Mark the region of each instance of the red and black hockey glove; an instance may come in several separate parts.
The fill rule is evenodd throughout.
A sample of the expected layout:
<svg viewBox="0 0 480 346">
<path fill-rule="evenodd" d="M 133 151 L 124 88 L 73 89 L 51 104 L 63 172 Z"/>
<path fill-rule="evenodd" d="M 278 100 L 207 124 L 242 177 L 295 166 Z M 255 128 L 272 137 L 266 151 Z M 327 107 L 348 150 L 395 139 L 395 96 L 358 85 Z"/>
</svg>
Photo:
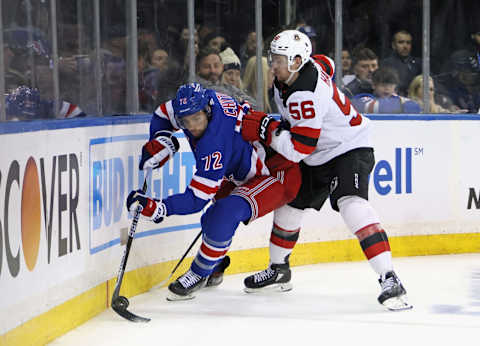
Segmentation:
<svg viewBox="0 0 480 346">
<path fill-rule="evenodd" d="M 279 126 L 280 122 L 274 119 L 274 118 L 263 112 L 251 111 L 243 117 L 241 133 L 243 138 L 247 141 L 253 141 L 260 140 L 266 144 L 270 145 L 272 139 L 273 133 L 277 128 Z"/>
<path fill-rule="evenodd" d="M 151 140 L 144 145 L 142 149 L 142 154 L 141 159 L 139 165 L 139 169 L 143 170 L 147 168 L 158 168 L 162 166 L 178 151 L 179 147 L 179 143 L 176 137 L 172 135 L 172 133 L 168 131 L 161 131 L 156 134 L 154 139 Z"/>
<path fill-rule="evenodd" d="M 164 217 L 166 217 L 166 208 L 164 203 L 160 200 L 150 198 L 144 194 L 142 190 L 134 190 L 129 193 L 126 203 L 127 209 L 132 215 L 136 211 L 137 207 L 140 207 L 141 215 L 147 219 L 157 223 L 163 222 Z"/>
</svg>

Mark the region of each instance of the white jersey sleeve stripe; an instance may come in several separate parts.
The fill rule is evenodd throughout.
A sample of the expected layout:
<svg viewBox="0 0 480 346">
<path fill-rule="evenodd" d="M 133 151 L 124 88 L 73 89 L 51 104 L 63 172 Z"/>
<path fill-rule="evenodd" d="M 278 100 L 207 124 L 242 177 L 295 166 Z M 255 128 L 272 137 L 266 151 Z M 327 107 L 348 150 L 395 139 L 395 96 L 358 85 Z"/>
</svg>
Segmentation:
<svg viewBox="0 0 480 346">
<path fill-rule="evenodd" d="M 305 154 L 295 150 L 294 145 L 292 141 L 291 134 L 289 131 L 281 131 L 279 135 L 272 137 L 271 147 L 276 151 L 282 154 L 286 158 L 291 161 L 295 162 L 299 162 L 308 156 L 310 154 Z"/>
<path fill-rule="evenodd" d="M 222 180 L 215 181 L 197 176 L 194 176 L 191 181 L 189 186 L 192 190 L 195 196 L 204 200 L 211 200 L 215 195 L 218 190 Z"/>
<path fill-rule="evenodd" d="M 175 118 L 172 103 L 172 101 L 170 100 L 164 103 L 163 103 L 159 106 L 157 108 L 154 113 L 161 118 L 167 120 L 171 123 L 175 130 L 179 130 L 180 127 L 178 125 Z"/>
</svg>

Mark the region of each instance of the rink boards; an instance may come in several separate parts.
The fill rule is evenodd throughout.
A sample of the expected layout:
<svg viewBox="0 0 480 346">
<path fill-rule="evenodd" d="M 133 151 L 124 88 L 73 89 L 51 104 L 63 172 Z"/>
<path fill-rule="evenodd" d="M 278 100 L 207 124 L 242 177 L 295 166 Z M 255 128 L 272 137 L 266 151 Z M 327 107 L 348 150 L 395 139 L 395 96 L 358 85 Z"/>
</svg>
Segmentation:
<svg viewBox="0 0 480 346">
<path fill-rule="evenodd" d="M 141 146 L 147 139 L 149 116 L 136 116 L 62 121 L 2 124 L 0 131 L 0 285 L 2 295 L 0 302 L 0 345 L 45 343 L 102 311 L 108 306 L 124 247 L 121 246 L 130 222 L 124 202 L 129 191 L 138 187 L 144 178 L 137 168 Z M 480 186 L 478 157 L 480 116 L 439 116 L 372 116 L 373 142 L 377 162 L 370 177 L 370 199 L 390 237 L 393 255 L 400 256 L 473 252 L 480 252 Z M 126 297 L 144 292 L 165 278 L 198 232 L 201 213 L 194 215 L 169 218 L 157 226 L 140 221 L 129 259 L 122 290 Z M 363 255 L 357 242 L 345 227 L 339 215 L 332 210 L 327 202 L 321 212 L 309 211 L 291 261 L 293 265 L 335 261 L 362 260 Z M 268 244 L 272 217 L 268 215 L 246 227 L 242 226 L 237 230 L 231 250 L 232 264 L 230 274 L 263 268 L 268 260 Z M 194 171 L 194 160 L 184 136 L 178 133 L 181 148 L 178 154 L 150 179 L 148 192 L 156 198 L 184 191 Z M 188 261 L 178 273 L 186 268 Z"/>
</svg>

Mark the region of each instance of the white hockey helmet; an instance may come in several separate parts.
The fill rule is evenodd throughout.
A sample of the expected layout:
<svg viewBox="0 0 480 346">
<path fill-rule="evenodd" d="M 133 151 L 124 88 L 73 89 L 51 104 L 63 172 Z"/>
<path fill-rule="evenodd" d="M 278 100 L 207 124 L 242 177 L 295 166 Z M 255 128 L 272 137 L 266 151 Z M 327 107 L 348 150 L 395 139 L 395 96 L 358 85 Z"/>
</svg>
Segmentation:
<svg viewBox="0 0 480 346">
<path fill-rule="evenodd" d="M 312 50 L 311 42 L 307 35 L 297 30 L 285 30 L 274 37 L 270 45 L 269 57 L 271 60 L 271 54 L 283 55 L 287 57 L 288 65 L 288 72 L 297 72 L 309 61 Z M 292 71 L 291 67 L 295 60 L 295 56 L 301 56 L 302 62 L 298 69 Z"/>
</svg>

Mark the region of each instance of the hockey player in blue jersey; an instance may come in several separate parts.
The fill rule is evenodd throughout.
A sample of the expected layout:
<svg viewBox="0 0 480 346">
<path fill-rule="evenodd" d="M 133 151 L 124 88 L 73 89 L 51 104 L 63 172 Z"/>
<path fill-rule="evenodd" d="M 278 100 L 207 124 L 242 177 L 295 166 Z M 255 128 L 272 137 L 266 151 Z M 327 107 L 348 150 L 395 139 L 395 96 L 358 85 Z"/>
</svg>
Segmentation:
<svg viewBox="0 0 480 346">
<path fill-rule="evenodd" d="M 224 261 L 235 231 L 240 222 L 248 223 L 291 201 L 298 191 L 300 184 L 300 173 L 298 165 L 287 160 L 278 154 L 267 154 L 263 146 L 258 142 L 251 143 L 244 140 L 240 133 L 241 118 L 248 110 L 248 105 L 239 105 L 232 97 L 204 88 L 199 83 L 192 83 L 180 87 L 174 99 L 159 106 L 153 115 L 150 125 L 150 141 L 143 146 L 140 169 L 161 167 L 178 149 L 178 142 L 172 133 L 179 129 L 183 130 L 189 142 L 196 161 L 196 171 L 184 193 L 178 193 L 161 200 L 152 199 L 137 191 L 132 191 L 127 198 L 127 209 L 133 212 L 139 203 L 142 207 L 141 215 L 157 223 L 161 222 L 166 216 L 190 214 L 200 212 L 215 196 L 215 202 L 209 207 L 201 218 L 202 236 L 202 244 L 189 270 L 169 286 L 168 300 L 181 300 L 193 298 L 193 292 L 207 285 L 218 285 L 222 280 L 212 280 L 212 273 L 217 270 L 222 271 L 228 263 Z M 225 177 L 230 182 L 225 185 Z"/>
</svg>

